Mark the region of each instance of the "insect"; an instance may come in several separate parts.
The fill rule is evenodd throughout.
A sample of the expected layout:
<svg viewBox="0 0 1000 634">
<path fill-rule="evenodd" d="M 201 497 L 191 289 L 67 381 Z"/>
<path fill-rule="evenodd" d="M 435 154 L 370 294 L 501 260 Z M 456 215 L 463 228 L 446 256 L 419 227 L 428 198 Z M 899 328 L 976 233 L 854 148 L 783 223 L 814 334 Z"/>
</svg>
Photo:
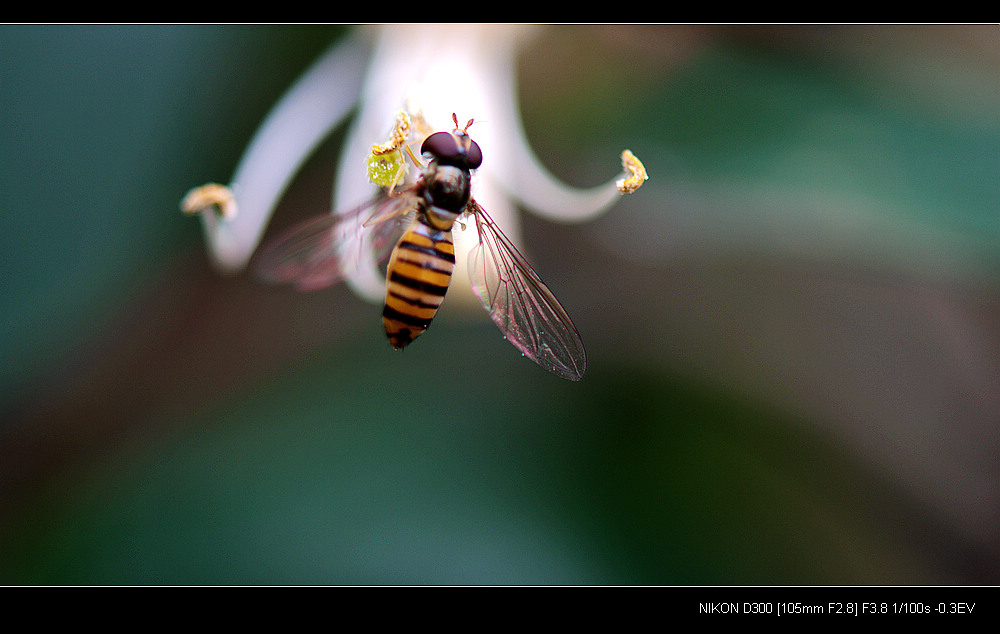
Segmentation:
<svg viewBox="0 0 1000 634">
<path fill-rule="evenodd" d="M 461 128 L 454 114 L 455 130 L 430 134 L 421 144 L 422 172 L 411 186 L 396 191 L 393 185 L 388 194 L 346 213 L 322 215 L 296 225 L 262 249 L 256 266 L 258 274 L 267 281 L 293 284 L 303 291 L 331 286 L 349 274 L 359 258 L 352 257 L 351 249 L 370 249 L 379 262 L 389 255 L 383 321 L 388 339 L 395 348 L 402 350 L 429 327 L 448 289 L 456 261 L 451 232 L 455 222 L 475 222 L 479 240 L 468 258 L 473 289 L 503 336 L 527 357 L 543 368 L 564 379 L 579 381 L 586 371 L 586 352 L 578 331 L 565 310 L 521 254 L 471 195 L 471 173 L 483 163 L 482 149 L 467 133 L 472 120 Z"/>
</svg>

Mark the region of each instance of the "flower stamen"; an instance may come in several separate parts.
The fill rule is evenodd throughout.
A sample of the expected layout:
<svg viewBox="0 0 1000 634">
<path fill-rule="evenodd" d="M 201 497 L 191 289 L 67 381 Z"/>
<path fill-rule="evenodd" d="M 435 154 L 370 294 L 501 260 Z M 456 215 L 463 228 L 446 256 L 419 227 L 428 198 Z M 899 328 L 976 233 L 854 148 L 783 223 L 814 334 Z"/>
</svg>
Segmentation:
<svg viewBox="0 0 1000 634">
<path fill-rule="evenodd" d="M 404 178 L 407 168 L 406 161 L 401 149 L 405 149 L 412 156 L 407 143 L 411 132 L 410 118 L 404 110 L 398 110 L 390 139 L 385 143 L 372 145 L 367 161 L 367 171 L 369 180 L 375 184 L 388 189 L 391 194 L 400 180 Z"/>
<path fill-rule="evenodd" d="M 194 216 L 202 213 L 213 207 L 217 214 L 224 220 L 232 220 L 237 215 L 238 209 L 235 197 L 231 189 L 227 186 L 215 183 L 209 183 L 190 190 L 181 201 L 180 208 L 184 214 Z"/>
<path fill-rule="evenodd" d="M 621 153 L 622 164 L 628 177 L 616 182 L 616 186 L 619 192 L 623 194 L 630 194 L 639 189 L 648 176 L 643 164 L 631 151 L 626 149 Z"/>
<path fill-rule="evenodd" d="M 398 110 L 391 138 L 387 143 L 373 145 L 370 152 L 374 155 L 382 155 L 397 151 L 405 145 L 410 134 L 411 126 L 409 117 L 405 111 Z"/>
</svg>

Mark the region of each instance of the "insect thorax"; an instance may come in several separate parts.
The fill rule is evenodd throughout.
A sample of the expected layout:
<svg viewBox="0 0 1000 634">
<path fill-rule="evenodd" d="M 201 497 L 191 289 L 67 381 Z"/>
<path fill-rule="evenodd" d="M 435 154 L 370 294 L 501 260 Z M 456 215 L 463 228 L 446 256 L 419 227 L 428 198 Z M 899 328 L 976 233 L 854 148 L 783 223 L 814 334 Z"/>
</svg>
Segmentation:
<svg viewBox="0 0 1000 634">
<path fill-rule="evenodd" d="M 448 165 L 435 165 L 425 177 L 425 199 L 429 206 L 437 207 L 454 212 L 456 215 L 462 212 L 469 200 L 471 189 L 470 183 L 471 179 L 470 172 L 462 168 Z"/>
</svg>

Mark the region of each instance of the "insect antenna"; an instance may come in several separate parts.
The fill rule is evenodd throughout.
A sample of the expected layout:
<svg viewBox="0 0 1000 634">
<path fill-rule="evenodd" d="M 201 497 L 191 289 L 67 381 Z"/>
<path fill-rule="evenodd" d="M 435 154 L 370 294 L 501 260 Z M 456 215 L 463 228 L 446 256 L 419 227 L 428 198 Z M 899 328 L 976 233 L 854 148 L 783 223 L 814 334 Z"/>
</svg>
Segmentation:
<svg viewBox="0 0 1000 634">
<path fill-rule="evenodd" d="M 460 128 L 457 118 L 457 114 L 453 112 L 453 120 L 455 124 L 455 130 L 466 134 L 469 127 L 474 123 L 474 119 L 469 119 L 464 128 Z"/>
</svg>

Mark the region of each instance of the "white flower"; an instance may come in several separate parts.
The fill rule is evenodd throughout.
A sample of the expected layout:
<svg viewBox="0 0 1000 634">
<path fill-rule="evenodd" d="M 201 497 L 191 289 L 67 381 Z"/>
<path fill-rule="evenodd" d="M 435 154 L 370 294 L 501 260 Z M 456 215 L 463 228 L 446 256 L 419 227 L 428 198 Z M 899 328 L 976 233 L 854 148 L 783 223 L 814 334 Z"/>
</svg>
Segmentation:
<svg viewBox="0 0 1000 634">
<path fill-rule="evenodd" d="M 278 103 L 257 132 L 235 172 L 229 188 L 212 185 L 193 190 L 181 205 L 187 213 L 196 213 L 216 204 L 221 213 L 201 213 L 210 255 L 218 270 L 230 274 L 244 269 L 256 248 L 273 211 L 300 166 L 324 138 L 358 105 L 358 113 L 347 136 L 338 168 L 331 211 L 349 209 L 373 196 L 375 186 L 366 179 L 364 162 L 373 144 L 384 140 L 400 108 L 419 109 L 435 131 L 453 128 L 452 115 L 477 121 L 471 131 L 486 159 L 474 179 L 474 195 L 515 243 L 520 243 L 520 225 L 514 209 L 516 203 L 543 217 L 561 221 L 589 221 L 607 210 L 627 188 L 613 182 L 588 190 L 573 189 L 557 181 L 543 168 L 526 143 L 519 117 L 514 72 L 516 53 L 540 27 L 492 25 L 405 25 L 360 29 L 320 58 Z M 373 262 L 347 280 L 360 295 L 373 301 L 383 301 L 384 279 Z M 460 263 L 476 240 L 472 223 L 463 229 L 456 223 L 455 238 Z M 640 162 L 625 167 L 634 189 L 646 178 Z M 457 266 L 456 277 L 466 278 L 467 266 Z M 452 287 L 469 288 L 467 281 L 458 280 Z M 635 158 L 623 154 L 623 164 Z"/>
</svg>

